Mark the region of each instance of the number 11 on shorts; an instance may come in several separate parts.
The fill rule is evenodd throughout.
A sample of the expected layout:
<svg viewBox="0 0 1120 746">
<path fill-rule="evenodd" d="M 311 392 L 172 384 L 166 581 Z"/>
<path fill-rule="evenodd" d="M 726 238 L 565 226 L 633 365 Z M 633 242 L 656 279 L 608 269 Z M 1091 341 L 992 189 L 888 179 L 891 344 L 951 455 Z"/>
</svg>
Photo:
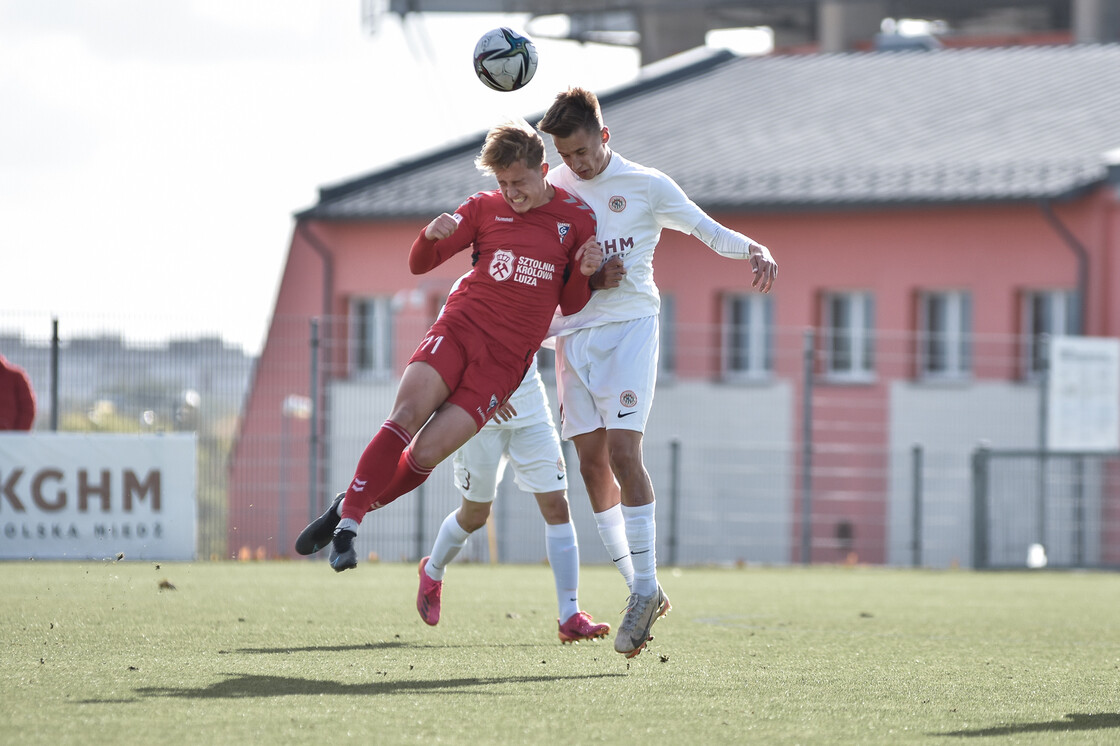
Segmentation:
<svg viewBox="0 0 1120 746">
<path fill-rule="evenodd" d="M 430 353 L 435 355 L 444 337 L 443 335 L 429 335 L 421 342 L 419 349 L 421 351 L 426 351 L 430 344 L 431 348 Z"/>
</svg>

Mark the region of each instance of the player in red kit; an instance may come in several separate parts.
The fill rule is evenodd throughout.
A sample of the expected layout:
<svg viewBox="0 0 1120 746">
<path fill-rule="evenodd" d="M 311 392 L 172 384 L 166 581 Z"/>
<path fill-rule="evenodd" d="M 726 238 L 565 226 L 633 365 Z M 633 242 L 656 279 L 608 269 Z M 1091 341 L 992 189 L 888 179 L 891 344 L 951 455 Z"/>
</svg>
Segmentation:
<svg viewBox="0 0 1120 746">
<path fill-rule="evenodd" d="M 330 565 L 338 572 L 357 566 L 353 540 L 365 514 L 418 487 L 438 464 L 467 442 L 519 385 L 549 327 L 555 309 L 569 315 L 582 308 L 592 294 L 588 279 L 602 264 L 602 251 L 596 240 L 595 215 L 581 200 L 545 182 L 544 142 L 532 128 L 524 123 L 498 126 L 489 132 L 475 165 L 496 177 L 499 189 L 472 195 L 451 215 L 444 213 L 430 222 L 413 243 L 408 262 L 414 275 L 429 271 L 470 246 L 474 267 L 419 345 L 404 371 L 391 413 L 364 450 L 348 490 L 302 532 L 296 542 L 296 550 L 307 555 L 324 547 L 333 531 Z"/>
</svg>

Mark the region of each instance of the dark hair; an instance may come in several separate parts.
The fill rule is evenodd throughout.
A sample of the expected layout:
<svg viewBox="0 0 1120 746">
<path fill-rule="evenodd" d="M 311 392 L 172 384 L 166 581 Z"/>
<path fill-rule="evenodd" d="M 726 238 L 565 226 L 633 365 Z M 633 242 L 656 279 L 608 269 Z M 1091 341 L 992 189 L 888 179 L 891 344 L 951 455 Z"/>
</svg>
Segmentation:
<svg viewBox="0 0 1120 746">
<path fill-rule="evenodd" d="M 557 95 L 553 103 L 537 126 L 541 131 L 556 137 L 566 138 L 578 131 L 600 132 L 604 128 L 599 102 L 594 93 L 583 88 L 573 87 Z"/>
</svg>

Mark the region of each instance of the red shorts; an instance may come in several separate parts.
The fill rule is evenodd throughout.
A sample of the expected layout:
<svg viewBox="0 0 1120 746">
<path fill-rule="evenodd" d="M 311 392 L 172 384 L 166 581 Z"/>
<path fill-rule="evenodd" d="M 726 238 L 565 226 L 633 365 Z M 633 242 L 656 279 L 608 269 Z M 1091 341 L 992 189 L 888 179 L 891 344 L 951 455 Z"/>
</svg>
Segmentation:
<svg viewBox="0 0 1120 746">
<path fill-rule="evenodd" d="M 497 408 L 520 384 L 529 366 L 534 351 L 528 351 L 521 357 L 498 345 L 475 328 L 441 317 L 432 326 L 408 362 L 424 362 L 432 366 L 452 391 L 446 401 L 458 406 L 473 416 L 479 430 L 483 426 Z"/>
</svg>

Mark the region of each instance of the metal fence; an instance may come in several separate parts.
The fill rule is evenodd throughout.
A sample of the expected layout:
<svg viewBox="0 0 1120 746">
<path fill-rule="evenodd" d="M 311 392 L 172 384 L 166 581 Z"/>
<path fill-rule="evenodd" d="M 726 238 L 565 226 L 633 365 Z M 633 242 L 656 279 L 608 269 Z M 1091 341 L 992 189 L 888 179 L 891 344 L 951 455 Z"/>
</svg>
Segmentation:
<svg viewBox="0 0 1120 746">
<path fill-rule="evenodd" d="M 27 372 L 37 399 L 36 431 L 132 433 L 194 432 L 197 448 L 198 557 L 219 558 L 228 556 L 226 533 L 229 456 L 239 428 L 241 407 L 254 369 L 255 357 L 222 340 L 218 334 L 179 339 L 137 339 L 125 335 L 136 319 L 105 318 L 72 320 L 82 331 L 68 331 L 68 319 L 0 313 L 0 353 Z M 0 520 L 9 506 L 0 501 Z"/>
<path fill-rule="evenodd" d="M 859 379 L 830 377 L 828 340 L 818 331 L 780 327 L 773 332 L 767 369 L 761 377 L 729 370 L 722 349 L 729 330 L 714 325 L 679 325 L 644 441 L 645 459 L 658 496 L 658 553 L 663 564 L 848 562 L 935 567 L 1025 564 L 1024 537 L 999 538 L 999 520 L 991 518 L 986 555 L 976 550 L 973 452 L 981 442 L 996 450 L 1036 448 L 1042 423 L 1039 381 L 1021 375 L 1023 339 L 993 335 L 971 339 L 973 368 L 968 376 L 950 380 L 922 378 L 914 363 L 920 340 L 910 333 L 875 334 L 874 375 Z M 140 432 L 191 431 L 198 436 L 199 558 L 290 557 L 293 535 L 347 483 L 363 447 L 390 410 L 402 361 L 427 325 L 397 326 L 391 346 L 396 365 L 384 370 L 357 365 L 359 341 L 346 318 L 273 318 L 268 345 L 255 357 L 213 335 L 193 339 L 136 341 L 126 335 L 129 319 L 106 319 L 102 331 L 83 318 L 80 333 L 68 333 L 68 318 L 45 319 L 33 329 L 0 312 L 0 352 L 29 372 L 40 402 L 37 430 Z M 1068 526 L 1050 521 L 1051 562 L 1089 566 L 1120 565 L 1110 537 L 1120 536 L 1120 492 L 1113 465 L 1079 476 L 1076 469 L 1047 468 L 1048 495 L 1065 495 L 1080 480 L 1084 492 L 1081 543 L 1070 543 Z M 418 490 L 365 521 L 358 550 L 391 561 L 416 559 L 426 553 L 442 519 L 460 503 L 446 463 Z M 519 492 L 508 474 L 499 489 L 492 534 L 473 537 L 461 556 L 468 561 L 540 562 L 545 558 L 543 524 L 532 496 Z M 1029 459 L 1005 459 L 990 468 L 989 515 L 1032 512 L 1032 498 L 1012 484 L 1037 482 L 1038 465 Z M 566 443 L 572 511 L 586 563 L 606 563 L 573 451 Z M 542 365 L 548 389 L 554 390 L 547 354 Z"/>
<path fill-rule="evenodd" d="M 973 489 L 973 528 L 974 566 L 981 568 L 1003 568 L 1023 566 L 1077 568 L 1120 566 L 1114 548 L 1119 538 L 1116 502 L 1108 498 L 1120 494 L 1120 453 L 1063 452 L 1032 450 L 996 450 L 981 446 L 972 455 Z"/>
</svg>

